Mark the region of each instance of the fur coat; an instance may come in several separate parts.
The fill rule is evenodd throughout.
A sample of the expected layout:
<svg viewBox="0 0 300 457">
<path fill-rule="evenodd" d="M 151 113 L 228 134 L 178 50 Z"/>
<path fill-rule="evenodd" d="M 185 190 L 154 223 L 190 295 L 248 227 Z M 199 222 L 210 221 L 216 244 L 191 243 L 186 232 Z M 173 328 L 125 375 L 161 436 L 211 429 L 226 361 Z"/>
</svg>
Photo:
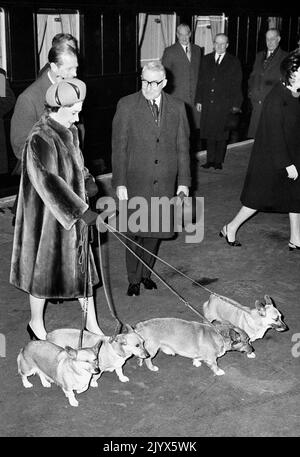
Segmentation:
<svg viewBox="0 0 300 457">
<path fill-rule="evenodd" d="M 85 176 L 87 171 L 84 167 L 83 158 L 79 147 L 77 129 L 74 125 L 69 130 L 46 115 L 43 115 L 30 132 L 24 148 L 22 163 L 22 173 L 20 186 L 13 246 L 10 279 L 12 284 L 38 298 L 75 298 L 84 296 L 84 283 L 85 276 L 79 263 L 80 252 L 79 244 L 84 223 L 80 218 L 88 208 L 85 187 Z M 90 250 L 88 297 L 92 295 L 92 287 L 98 280 L 97 274 L 91 249 Z"/>
</svg>

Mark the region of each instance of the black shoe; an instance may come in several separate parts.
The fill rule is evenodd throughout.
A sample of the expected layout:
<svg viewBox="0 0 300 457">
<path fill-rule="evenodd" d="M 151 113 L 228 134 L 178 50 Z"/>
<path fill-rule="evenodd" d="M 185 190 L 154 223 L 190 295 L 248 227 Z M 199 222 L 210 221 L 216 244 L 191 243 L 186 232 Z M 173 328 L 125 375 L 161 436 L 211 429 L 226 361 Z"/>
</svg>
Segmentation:
<svg viewBox="0 0 300 457">
<path fill-rule="evenodd" d="M 140 285 L 139 283 L 135 284 L 134 283 L 130 283 L 128 287 L 127 294 L 129 296 L 134 296 L 132 295 L 139 296 L 140 294 Z"/>
<path fill-rule="evenodd" d="M 31 340 L 35 340 L 39 341 L 40 340 L 32 329 L 29 323 L 27 326 L 27 331 L 29 335 Z"/>
<path fill-rule="evenodd" d="M 289 245 L 289 251 L 291 251 L 300 250 L 300 246 L 296 245 L 293 243 L 289 242 L 288 247 Z"/>
<path fill-rule="evenodd" d="M 223 168 L 221 163 L 216 163 L 214 166 L 215 169 L 222 169 Z"/>
<path fill-rule="evenodd" d="M 212 162 L 208 162 L 200 166 L 203 168 L 207 169 L 211 167 L 213 167 L 216 165 Z"/>
<path fill-rule="evenodd" d="M 219 235 L 220 237 L 224 237 L 226 241 L 230 246 L 234 247 L 238 247 L 242 246 L 240 242 L 236 240 L 232 241 L 229 241 L 228 239 L 227 230 L 227 226 L 228 225 L 224 226 L 222 230 L 220 231 Z"/>
<path fill-rule="evenodd" d="M 141 282 L 142 282 L 145 288 L 146 289 L 150 290 L 155 289 L 157 289 L 157 286 L 155 282 L 149 278 L 142 278 Z"/>
</svg>

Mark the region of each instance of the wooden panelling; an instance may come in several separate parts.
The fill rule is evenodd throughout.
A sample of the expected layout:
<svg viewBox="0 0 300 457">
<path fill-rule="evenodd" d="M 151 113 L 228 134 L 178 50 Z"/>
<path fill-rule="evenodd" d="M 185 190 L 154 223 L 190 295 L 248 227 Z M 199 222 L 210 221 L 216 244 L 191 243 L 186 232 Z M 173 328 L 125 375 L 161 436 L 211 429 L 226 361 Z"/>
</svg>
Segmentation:
<svg viewBox="0 0 300 457">
<path fill-rule="evenodd" d="M 21 8 L 11 8 L 9 12 L 9 21 L 11 40 L 11 74 L 13 82 L 26 81 L 31 81 L 35 79 L 36 72 L 35 63 L 35 50 L 34 31 L 35 29 L 33 12 L 31 8 Z"/>
<path fill-rule="evenodd" d="M 83 18 L 83 29 L 82 33 L 83 37 L 82 39 L 83 43 L 82 58 L 83 73 L 87 76 L 100 76 L 102 72 L 101 38 L 101 15 L 99 11 L 95 10 L 84 11 Z"/>
<path fill-rule="evenodd" d="M 108 13 L 102 14 L 102 35 L 103 57 L 103 75 L 110 74 L 116 74 L 121 72 L 120 41 L 120 14 L 113 11 Z"/>
<path fill-rule="evenodd" d="M 137 17 L 135 13 L 130 12 L 128 13 L 123 13 L 121 16 L 121 72 L 124 73 L 135 72 L 137 68 L 137 61 L 138 63 L 137 55 Z"/>
</svg>

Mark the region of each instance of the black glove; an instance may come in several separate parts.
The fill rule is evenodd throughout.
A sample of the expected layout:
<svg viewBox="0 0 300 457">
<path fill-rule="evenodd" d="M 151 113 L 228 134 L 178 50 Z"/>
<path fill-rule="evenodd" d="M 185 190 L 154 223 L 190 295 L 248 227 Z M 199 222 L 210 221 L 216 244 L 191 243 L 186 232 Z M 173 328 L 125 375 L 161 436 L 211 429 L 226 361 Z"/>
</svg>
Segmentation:
<svg viewBox="0 0 300 457">
<path fill-rule="evenodd" d="M 91 198 L 97 195 L 98 193 L 98 187 L 92 175 L 89 175 L 85 180 L 85 185 L 86 193 L 89 198 Z"/>
<path fill-rule="evenodd" d="M 87 211 L 82 215 L 81 219 L 89 226 L 95 225 L 96 224 L 97 216 L 98 218 L 98 213 L 91 210 L 92 209 L 87 209 Z"/>
</svg>

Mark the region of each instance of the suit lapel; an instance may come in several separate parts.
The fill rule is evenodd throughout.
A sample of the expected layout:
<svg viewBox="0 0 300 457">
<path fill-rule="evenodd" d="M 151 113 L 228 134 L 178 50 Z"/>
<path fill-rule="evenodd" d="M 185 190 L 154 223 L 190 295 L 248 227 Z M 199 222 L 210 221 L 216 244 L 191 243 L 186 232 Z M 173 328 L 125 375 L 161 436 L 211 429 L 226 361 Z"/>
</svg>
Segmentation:
<svg viewBox="0 0 300 457">
<path fill-rule="evenodd" d="M 157 129 L 158 127 L 155 121 L 149 105 L 148 106 L 148 102 L 146 99 L 143 95 L 141 91 L 140 90 L 138 98 L 137 115 L 143 122 L 146 126 L 151 129 L 155 128 Z"/>
</svg>

